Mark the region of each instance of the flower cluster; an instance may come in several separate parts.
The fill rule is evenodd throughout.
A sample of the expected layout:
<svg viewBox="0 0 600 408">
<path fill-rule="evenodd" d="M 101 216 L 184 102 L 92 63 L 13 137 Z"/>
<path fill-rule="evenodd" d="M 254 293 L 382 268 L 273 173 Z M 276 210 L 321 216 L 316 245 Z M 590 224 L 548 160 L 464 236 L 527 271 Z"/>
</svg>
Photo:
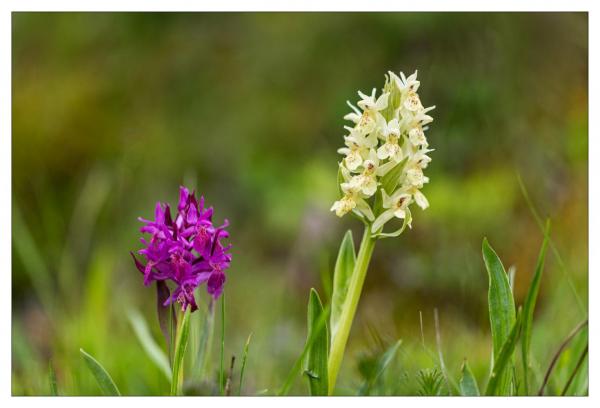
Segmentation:
<svg viewBox="0 0 600 408">
<path fill-rule="evenodd" d="M 228 225 L 227 219 L 221 227 L 215 227 L 212 222 L 213 208 L 204 209 L 204 197 L 197 201 L 195 194 L 184 187 L 180 187 L 180 197 L 175 218 L 172 217 L 169 205 L 157 202 L 155 212 L 155 220 L 151 221 L 139 218 L 145 225 L 139 230 L 150 235 L 150 239 L 140 238 L 144 248 L 137 252 L 146 258 L 146 265 L 143 264 L 131 253 L 137 267 L 144 276 L 144 284 L 148 285 L 155 281 L 172 281 L 177 287 L 165 302 L 165 306 L 176 301 L 181 304 L 184 311 L 190 305 L 192 311 L 197 309 L 194 294 L 195 289 L 202 283 L 207 282 L 207 292 L 217 299 L 222 292 L 226 277 L 224 272 L 230 265 L 231 255 L 228 251 L 232 245 L 224 246 L 221 240 L 228 237 L 228 232 L 224 230 Z"/>
<path fill-rule="evenodd" d="M 408 77 L 402 73 L 398 76 L 392 72 L 388 72 L 382 94 L 377 98 L 375 88 L 369 96 L 359 91 L 358 108 L 348 102 L 353 111 L 343 118 L 354 123 L 354 127 L 344 126 L 349 135 L 344 136 L 345 146 L 337 151 L 345 156 L 339 165 L 341 198 L 330 208 L 340 217 L 351 211 L 362 219 L 371 224 L 372 234 L 380 233 L 385 223 L 396 217 L 404 220 L 405 225 L 411 226 L 412 217 L 408 206 L 414 202 L 424 210 L 430 205 L 420 189 L 430 180 L 422 173 L 432 159 L 426 154 L 431 152 L 424 132 L 429 128 L 425 126 L 434 120 L 427 113 L 436 107 L 424 108 L 417 93 L 420 84 L 416 72 Z M 375 203 L 368 203 L 372 197 L 376 197 Z"/>
</svg>

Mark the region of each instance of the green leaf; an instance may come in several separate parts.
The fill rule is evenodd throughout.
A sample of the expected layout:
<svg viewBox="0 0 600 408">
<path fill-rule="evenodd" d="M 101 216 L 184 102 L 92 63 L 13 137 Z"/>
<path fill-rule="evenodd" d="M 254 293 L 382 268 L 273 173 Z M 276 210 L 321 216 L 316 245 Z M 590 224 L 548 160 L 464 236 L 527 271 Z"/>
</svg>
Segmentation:
<svg viewBox="0 0 600 408">
<path fill-rule="evenodd" d="M 167 356 L 154 340 L 150 332 L 146 322 L 142 315 L 136 310 L 133 309 L 128 312 L 128 317 L 134 331 L 142 347 L 148 356 L 156 365 L 166 377 L 168 381 L 171 381 L 171 370 Z"/>
<path fill-rule="evenodd" d="M 244 374 L 249 348 L 250 340 L 251 342 L 252 333 L 250 333 L 244 346 L 243 353 L 240 375 L 239 385 L 238 396 L 241 395 L 243 383 Z"/>
<path fill-rule="evenodd" d="M 50 393 L 53 396 L 58 396 L 57 382 L 56 377 L 55 371 L 51 361 L 49 363 L 49 368 L 48 377 L 49 381 Z"/>
<path fill-rule="evenodd" d="M 374 367 L 371 372 L 366 381 L 363 385 L 359 391 L 359 395 L 368 395 L 371 389 L 387 368 L 393 360 L 403 340 L 398 340 L 383 353 L 377 360 Z"/>
<path fill-rule="evenodd" d="M 183 381 L 183 366 L 185 353 L 188 341 L 190 324 L 189 325 L 191 312 L 189 307 L 187 308 L 184 315 L 176 337 L 171 384 L 171 396 L 180 395 Z"/>
<path fill-rule="evenodd" d="M 497 358 L 503 346 L 509 337 L 511 330 L 515 323 L 515 306 L 512 292 L 507 275 L 501 261 L 486 239 L 484 238 L 482 246 L 483 257 L 489 278 L 488 304 L 493 344 L 493 357 Z M 509 390 L 508 371 L 499 379 L 494 379 L 500 383 L 498 391 L 500 395 L 507 395 Z"/>
<path fill-rule="evenodd" d="M 524 302 L 523 317 L 523 336 L 521 344 L 522 348 L 522 359 L 524 375 L 524 381 L 525 393 L 527 396 L 529 391 L 528 381 L 529 359 L 529 352 L 531 341 L 533 316 L 544 266 L 546 251 L 549 238 L 550 224 L 549 219 L 546 223 L 543 242 L 539 254 L 534 275 Z"/>
<path fill-rule="evenodd" d="M 310 395 L 315 396 L 326 396 L 328 392 L 328 351 L 329 343 L 327 325 L 319 326 L 319 319 L 324 313 L 323 306 L 316 290 L 313 287 L 310 292 L 308 307 L 307 318 L 308 331 L 307 336 L 307 342 L 311 337 L 315 336 L 315 340 L 308 349 L 305 361 L 305 372 L 308 378 Z"/>
<path fill-rule="evenodd" d="M 121 395 L 116 385 L 109 374 L 99 362 L 86 352 L 82 349 L 79 350 L 86 364 L 91 372 L 94 376 L 103 394 L 109 396 L 119 396 Z"/>
<path fill-rule="evenodd" d="M 486 396 L 499 395 L 509 395 L 508 391 L 508 387 L 497 389 L 503 386 L 504 376 L 505 370 L 511 360 L 518 340 L 521 332 L 522 313 L 519 314 L 505 342 L 502 346 L 500 352 L 496 356 L 486 391 Z"/>
<path fill-rule="evenodd" d="M 459 384 L 461 396 L 479 396 L 480 394 L 477 382 L 471 371 L 467 361 L 465 360 L 463 363 L 461 370 L 462 374 Z"/>
<path fill-rule="evenodd" d="M 349 229 L 344 236 L 338 254 L 334 270 L 333 285 L 333 290 L 331 306 L 331 314 L 330 321 L 332 341 L 336 335 L 339 325 L 339 321 L 347 295 L 349 285 L 356 261 L 356 257 L 352 233 Z"/>
<path fill-rule="evenodd" d="M 324 308 L 323 313 L 319 316 L 318 321 L 313 327 L 315 328 L 309 337 L 301 354 L 295 362 L 287 376 L 283 384 L 276 394 L 279 396 L 287 395 L 295 378 L 299 373 L 302 367 L 302 364 L 305 359 L 309 349 L 316 340 L 320 332 L 326 325 L 327 319 L 327 315 L 329 311 L 329 305 Z"/>
<path fill-rule="evenodd" d="M 382 187 L 388 195 L 392 195 L 398 184 L 405 165 L 407 161 L 408 157 L 406 157 L 398 163 L 381 178 L 381 185 Z"/>
</svg>

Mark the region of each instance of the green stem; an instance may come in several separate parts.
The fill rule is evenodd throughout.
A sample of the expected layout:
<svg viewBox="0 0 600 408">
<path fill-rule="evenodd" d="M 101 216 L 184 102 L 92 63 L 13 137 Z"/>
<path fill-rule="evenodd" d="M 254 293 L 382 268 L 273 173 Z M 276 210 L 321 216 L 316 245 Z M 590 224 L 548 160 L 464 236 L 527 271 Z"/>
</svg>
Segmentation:
<svg viewBox="0 0 600 408">
<path fill-rule="evenodd" d="M 336 381 L 342 361 L 346 345 L 359 300 L 376 239 L 371 237 L 370 226 L 366 225 L 358 254 L 348 290 L 347 296 L 343 306 L 337 333 L 332 343 L 328 362 L 329 395 L 332 395 L 335 388 Z"/>
<path fill-rule="evenodd" d="M 219 383 L 220 394 L 224 396 L 224 355 L 225 333 L 225 295 L 226 294 L 222 293 L 221 298 L 221 337 L 220 360 Z"/>
</svg>

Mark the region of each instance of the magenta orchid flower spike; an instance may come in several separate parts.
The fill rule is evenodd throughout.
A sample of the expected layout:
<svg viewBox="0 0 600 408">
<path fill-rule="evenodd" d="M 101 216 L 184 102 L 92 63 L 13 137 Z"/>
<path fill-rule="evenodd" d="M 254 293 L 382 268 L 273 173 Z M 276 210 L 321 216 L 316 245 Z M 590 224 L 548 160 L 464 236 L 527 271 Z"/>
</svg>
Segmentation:
<svg viewBox="0 0 600 408">
<path fill-rule="evenodd" d="M 197 201 L 194 192 L 190 193 L 188 189 L 182 186 L 176 215 L 173 219 L 169 204 L 156 203 L 154 221 L 138 218 L 145 224 L 139 231 L 145 234 L 150 234 L 149 240 L 142 236 L 141 241 L 145 247 L 137 252 L 146 259 L 145 265 L 131 252 L 137 269 L 143 274 L 144 284 L 148 286 L 155 281 L 172 282 L 175 287 L 171 294 L 164 303 L 164 307 L 178 301 L 184 311 L 190 306 L 192 312 L 198 308 L 193 294 L 196 288 L 206 282 L 207 292 L 215 299 L 221 295 L 226 279 L 225 270 L 229 268 L 231 260 L 230 245 L 224 245 L 221 240 L 229 237 L 227 230 L 228 223 L 226 219 L 223 225 L 216 227 L 212 223 L 213 207 L 205 208 L 203 196 Z"/>
</svg>

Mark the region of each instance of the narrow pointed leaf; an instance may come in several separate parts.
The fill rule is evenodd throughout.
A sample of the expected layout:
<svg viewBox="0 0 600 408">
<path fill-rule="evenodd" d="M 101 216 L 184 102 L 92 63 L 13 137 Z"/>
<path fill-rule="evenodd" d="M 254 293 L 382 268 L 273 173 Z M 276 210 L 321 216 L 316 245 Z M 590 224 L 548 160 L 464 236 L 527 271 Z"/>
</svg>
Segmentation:
<svg viewBox="0 0 600 408">
<path fill-rule="evenodd" d="M 461 396 L 479 396 L 480 394 L 476 379 L 474 377 L 466 360 L 465 360 L 462 366 L 462 375 L 459 384 Z"/>
<path fill-rule="evenodd" d="M 171 370 L 168 358 L 161 348 L 157 344 L 151 334 L 144 318 L 137 310 L 129 310 L 128 317 L 131 325 L 142 347 L 150 359 L 161 371 L 165 376 L 168 381 L 171 381 Z"/>
<path fill-rule="evenodd" d="M 120 393 L 116 385 L 109 374 L 99 362 L 86 352 L 82 349 L 79 350 L 87 366 L 95 378 L 103 394 L 109 396 L 120 396 Z"/>
<path fill-rule="evenodd" d="M 50 394 L 53 396 L 59 396 L 57 386 L 56 374 L 51 361 L 49 364 L 48 380 L 49 379 Z"/>
<path fill-rule="evenodd" d="M 339 319 L 341 315 L 346 298 L 351 276 L 353 272 L 356 260 L 356 257 L 352 233 L 349 229 L 344 236 L 338 254 L 334 270 L 330 323 L 332 340 L 336 336 L 339 324 Z"/>
<path fill-rule="evenodd" d="M 244 346 L 243 352 L 242 361 L 240 372 L 240 378 L 239 383 L 238 396 L 241 395 L 243 385 L 243 381 L 246 363 L 249 350 L 249 346 L 252 336 L 252 332 L 248 337 Z"/>
<path fill-rule="evenodd" d="M 512 292 L 507 275 L 501 261 L 486 239 L 484 238 L 482 246 L 483 257 L 488 274 L 489 280 L 488 303 L 491 329 L 493 344 L 493 350 L 494 360 L 498 357 L 503 346 L 506 342 L 515 323 L 515 306 Z M 495 379 L 499 384 L 498 395 L 507 395 L 509 387 L 509 370 L 501 374 L 503 378 Z"/>
<path fill-rule="evenodd" d="M 188 341 L 190 324 L 189 325 L 191 311 L 188 307 L 185 312 L 178 331 L 175 346 L 172 375 L 171 390 L 171 396 L 180 395 L 183 381 L 183 371 L 185 351 L 186 351 Z"/>
<path fill-rule="evenodd" d="M 546 251 L 549 238 L 550 221 L 547 221 L 543 241 L 538 258 L 534 275 L 524 302 L 523 315 L 523 337 L 521 343 L 522 359 L 524 374 L 524 384 L 526 396 L 528 393 L 529 349 L 530 349 L 533 317 L 536 302 L 539 291 L 541 279 L 544 267 Z"/>
<path fill-rule="evenodd" d="M 504 381 L 504 374 L 513 356 L 515 348 L 521 332 L 521 327 L 522 315 L 520 312 L 505 342 L 502 346 L 500 352 L 496 356 L 486 391 L 486 396 L 499 395 L 508 395 L 508 389 L 499 388 L 503 386 L 502 381 Z"/>
<path fill-rule="evenodd" d="M 370 375 L 359 391 L 359 395 L 368 395 L 370 391 L 377 381 L 385 371 L 392 361 L 396 354 L 403 340 L 398 340 L 383 353 L 381 355 L 377 360 Z"/>
<path fill-rule="evenodd" d="M 325 313 L 320 299 L 314 287 L 310 292 L 308 307 L 307 320 L 308 329 L 307 338 L 307 344 L 309 339 L 314 336 L 315 338 L 308 350 L 305 363 L 305 372 L 307 376 L 309 384 L 310 395 L 315 396 L 326 396 L 328 392 L 328 351 L 329 343 L 327 325 L 319 326 L 319 319 Z"/>
</svg>

